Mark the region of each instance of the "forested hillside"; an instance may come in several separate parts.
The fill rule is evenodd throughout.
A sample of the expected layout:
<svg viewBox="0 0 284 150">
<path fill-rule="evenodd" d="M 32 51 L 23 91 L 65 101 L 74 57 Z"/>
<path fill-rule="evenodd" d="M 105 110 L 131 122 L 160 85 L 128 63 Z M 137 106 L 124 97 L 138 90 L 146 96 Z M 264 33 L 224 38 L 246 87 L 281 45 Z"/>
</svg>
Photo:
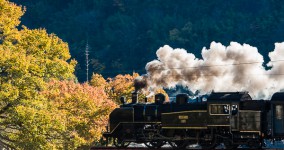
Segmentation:
<svg viewBox="0 0 284 150">
<path fill-rule="evenodd" d="M 55 0 L 11 0 L 20 5 L 26 6 L 27 10 L 21 20 L 23 24 L 29 28 L 46 28 L 48 33 L 54 33 L 60 37 L 69 44 L 71 56 L 77 60 L 76 75 L 81 82 L 86 81 L 85 62 L 85 48 L 88 40 L 90 51 L 90 76 L 92 72 L 100 73 L 106 77 L 111 77 L 121 73 L 131 73 L 134 71 L 140 73 L 145 73 L 144 67 L 147 62 L 155 58 L 155 52 L 161 46 L 168 44 L 174 47 L 184 48 L 193 53 L 199 55 L 201 50 L 205 45 L 207 48 L 212 41 L 220 42 L 226 45 L 231 41 L 236 41 L 240 43 L 246 43 L 257 47 L 266 57 L 268 52 L 274 48 L 274 43 L 284 41 L 284 1 L 278 0 L 259 0 L 255 1 L 241 0 L 230 1 L 224 0 L 179 0 L 175 1 L 171 0 Z"/>
</svg>

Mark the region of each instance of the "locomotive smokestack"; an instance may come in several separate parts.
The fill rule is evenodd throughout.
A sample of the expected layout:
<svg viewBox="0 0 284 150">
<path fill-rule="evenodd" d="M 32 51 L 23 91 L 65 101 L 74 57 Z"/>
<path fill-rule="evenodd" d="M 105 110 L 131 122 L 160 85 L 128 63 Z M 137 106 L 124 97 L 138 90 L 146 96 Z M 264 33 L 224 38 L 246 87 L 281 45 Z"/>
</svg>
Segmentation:
<svg viewBox="0 0 284 150">
<path fill-rule="evenodd" d="M 138 92 L 136 90 L 132 92 L 132 104 L 134 104 L 138 102 Z"/>
</svg>

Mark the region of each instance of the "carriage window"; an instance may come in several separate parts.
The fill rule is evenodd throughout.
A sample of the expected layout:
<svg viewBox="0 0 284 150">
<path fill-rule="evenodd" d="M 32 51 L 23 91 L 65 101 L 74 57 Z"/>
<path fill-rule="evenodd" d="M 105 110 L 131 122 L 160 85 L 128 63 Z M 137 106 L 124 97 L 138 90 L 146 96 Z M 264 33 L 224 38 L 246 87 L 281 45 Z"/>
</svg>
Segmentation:
<svg viewBox="0 0 284 150">
<path fill-rule="evenodd" d="M 210 105 L 210 110 L 211 114 L 229 114 L 230 106 L 226 104 L 224 105 L 225 104 L 221 105 Z"/>
<path fill-rule="evenodd" d="M 283 105 L 276 105 L 276 119 L 280 119 L 278 120 L 283 119 Z"/>
</svg>

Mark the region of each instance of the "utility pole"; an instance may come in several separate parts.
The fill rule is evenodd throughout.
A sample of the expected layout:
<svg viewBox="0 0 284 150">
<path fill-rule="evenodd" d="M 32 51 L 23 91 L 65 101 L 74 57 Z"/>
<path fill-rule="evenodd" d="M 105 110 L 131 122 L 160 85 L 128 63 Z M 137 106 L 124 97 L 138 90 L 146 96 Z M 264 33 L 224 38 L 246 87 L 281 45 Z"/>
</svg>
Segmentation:
<svg viewBox="0 0 284 150">
<path fill-rule="evenodd" d="M 88 59 L 89 54 L 89 50 L 88 39 L 87 40 L 85 49 L 86 63 L 86 81 L 87 83 L 89 79 L 88 74 L 89 76 L 89 57 Z"/>
</svg>

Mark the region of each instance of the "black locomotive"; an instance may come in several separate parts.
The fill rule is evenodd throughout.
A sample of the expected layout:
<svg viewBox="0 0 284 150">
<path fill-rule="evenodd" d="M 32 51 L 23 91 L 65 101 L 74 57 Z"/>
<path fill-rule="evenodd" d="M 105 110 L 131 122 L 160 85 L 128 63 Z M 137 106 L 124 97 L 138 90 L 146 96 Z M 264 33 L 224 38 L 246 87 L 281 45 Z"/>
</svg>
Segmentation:
<svg viewBox="0 0 284 150">
<path fill-rule="evenodd" d="M 158 148 L 162 146 L 167 142 L 174 148 L 182 149 L 189 145 L 198 143 L 204 149 L 213 149 L 221 143 L 223 143 L 227 149 L 232 149 L 236 148 L 240 145 L 247 145 L 248 147 L 256 149 L 264 146 L 264 139 L 277 140 L 282 140 L 284 137 L 284 114 L 283 110 L 284 104 L 284 93 L 275 93 L 270 100 L 253 100 L 247 92 L 225 92 L 211 93 L 206 101 L 200 100 L 194 103 L 188 103 L 189 98 L 187 94 L 177 94 L 175 102 L 169 103 L 165 103 L 165 96 L 162 94 L 155 95 L 155 102 L 150 104 L 142 103 L 138 103 L 138 95 L 135 91 L 132 95 L 132 103 L 125 104 L 123 99 L 121 100 L 123 104 L 114 110 L 110 115 L 108 130 L 102 135 L 107 138 L 113 138 L 114 145 L 119 148 L 128 146 L 130 142 L 143 143 L 150 148 Z"/>
</svg>

